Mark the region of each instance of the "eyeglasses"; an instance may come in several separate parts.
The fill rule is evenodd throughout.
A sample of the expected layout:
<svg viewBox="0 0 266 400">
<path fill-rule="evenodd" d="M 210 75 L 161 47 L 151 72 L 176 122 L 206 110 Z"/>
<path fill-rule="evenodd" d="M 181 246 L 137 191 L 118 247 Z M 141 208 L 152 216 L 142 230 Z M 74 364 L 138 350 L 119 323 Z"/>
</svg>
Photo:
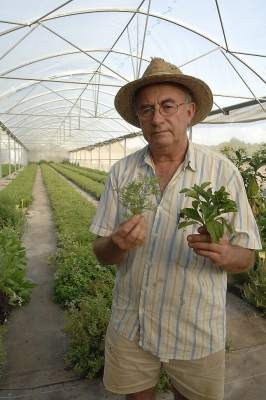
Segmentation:
<svg viewBox="0 0 266 400">
<path fill-rule="evenodd" d="M 178 107 L 181 105 L 186 104 L 186 102 L 184 102 L 179 104 L 175 103 L 170 103 L 172 104 L 167 103 L 156 109 L 151 107 L 143 108 L 145 109 L 140 109 L 137 113 L 139 118 L 142 119 L 147 119 L 153 116 L 156 110 L 159 110 L 160 114 L 163 116 L 174 114 L 178 111 Z"/>
</svg>

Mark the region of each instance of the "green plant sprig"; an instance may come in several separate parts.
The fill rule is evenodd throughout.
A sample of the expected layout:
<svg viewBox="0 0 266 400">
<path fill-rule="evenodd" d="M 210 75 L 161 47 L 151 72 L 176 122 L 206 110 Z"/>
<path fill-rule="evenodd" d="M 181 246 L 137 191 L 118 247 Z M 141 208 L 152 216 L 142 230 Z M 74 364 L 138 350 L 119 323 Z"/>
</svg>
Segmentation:
<svg viewBox="0 0 266 400">
<path fill-rule="evenodd" d="M 161 194 L 160 189 L 158 184 L 159 182 L 158 178 L 148 177 L 138 173 L 139 180 L 134 179 L 133 181 L 124 186 L 113 190 L 118 193 L 118 197 L 121 204 L 123 206 L 130 211 L 130 213 L 126 212 L 122 214 L 125 218 L 129 218 L 137 214 L 142 215 L 145 211 L 150 210 L 154 210 L 157 206 L 153 204 L 151 200 L 151 196 L 155 195 L 156 196 Z"/>
<path fill-rule="evenodd" d="M 225 191 L 225 187 L 223 186 L 217 191 L 213 193 L 212 188 L 204 189 L 212 183 L 210 182 L 205 182 L 200 186 L 195 184 L 191 189 L 185 188 L 180 191 L 180 193 L 185 193 L 185 197 L 191 197 L 195 199 L 192 203 L 192 208 L 184 208 L 179 211 L 192 220 L 180 222 L 177 229 L 179 229 L 192 224 L 196 224 L 205 225 L 207 230 L 210 235 L 213 242 L 218 243 L 224 232 L 224 225 L 231 234 L 233 231 L 231 227 L 221 216 L 222 213 L 237 212 L 238 210 L 237 205 L 235 201 L 228 198 L 229 194 Z"/>
</svg>

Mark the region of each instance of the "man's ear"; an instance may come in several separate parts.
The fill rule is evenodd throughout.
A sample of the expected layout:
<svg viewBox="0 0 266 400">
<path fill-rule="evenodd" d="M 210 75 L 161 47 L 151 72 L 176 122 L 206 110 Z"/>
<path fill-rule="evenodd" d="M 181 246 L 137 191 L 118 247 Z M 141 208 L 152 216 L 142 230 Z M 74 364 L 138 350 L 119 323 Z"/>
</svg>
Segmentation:
<svg viewBox="0 0 266 400">
<path fill-rule="evenodd" d="M 189 125 L 195 113 L 196 109 L 196 104 L 194 102 L 190 102 L 187 106 L 188 118 L 188 125 Z"/>
</svg>

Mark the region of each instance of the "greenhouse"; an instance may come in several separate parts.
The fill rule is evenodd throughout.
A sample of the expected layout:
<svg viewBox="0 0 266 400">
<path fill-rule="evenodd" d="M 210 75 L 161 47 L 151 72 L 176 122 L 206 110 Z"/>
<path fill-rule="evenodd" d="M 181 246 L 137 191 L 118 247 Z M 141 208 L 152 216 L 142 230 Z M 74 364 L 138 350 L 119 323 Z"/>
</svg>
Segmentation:
<svg viewBox="0 0 266 400">
<path fill-rule="evenodd" d="M 224 400 L 265 400 L 266 298 L 266 6 L 265 0 L 191 0 L 187 2 L 152 0 L 13 0 L 0 2 L 0 398 L 48 400 L 121 400 L 140 390 L 110 392 L 103 378 L 107 354 L 104 344 L 110 319 L 124 339 L 134 340 L 160 360 L 159 380 L 151 395 L 145 384 L 145 399 L 173 400 L 203 398 L 222 398 L 222 389 L 212 395 L 197 391 L 192 384 L 175 386 L 168 376 L 168 361 L 197 361 L 213 355 L 225 353 L 209 370 L 211 375 L 216 369 L 220 379 L 225 359 Z M 156 116 L 164 120 L 180 122 L 185 148 L 180 150 L 180 160 L 172 159 L 163 169 L 158 149 L 149 136 L 147 127 Z M 157 62 L 198 84 L 206 96 L 199 99 L 189 85 L 173 86 L 167 81 L 154 80 L 142 76 Z M 122 89 L 146 78 L 150 85 L 139 86 L 128 101 Z M 135 227 L 140 234 L 133 243 L 115 234 L 135 233 Z M 158 82 L 165 96 L 162 101 L 145 101 L 149 96 L 158 96 Z M 137 365 L 134 387 L 138 387 L 141 371 Z M 165 95 L 185 93 L 185 100 Z M 204 109 L 204 117 L 198 118 L 198 109 Z M 123 372 L 132 364 L 127 358 Z M 197 374 L 188 370 L 192 382 Z M 165 132 L 157 132 L 163 143 Z"/>
<path fill-rule="evenodd" d="M 210 115 L 201 123 L 211 131 L 218 124 L 228 124 L 245 123 L 249 132 L 253 131 L 252 123 L 265 120 L 266 113 L 265 104 L 266 89 L 265 76 L 265 5 L 263 1 L 201 1 L 193 0 L 187 5 L 174 0 L 167 3 L 157 0 L 133 1 L 46 1 L 34 6 L 31 0 L 23 1 L 18 0 L 10 4 L 1 0 L 0 41 L 1 45 L 0 80 L 1 163 L 25 164 L 29 161 L 47 160 L 60 161 L 67 159 L 88 166 L 99 166 L 99 158 L 103 169 L 108 170 L 115 160 L 127 154 L 135 148 L 146 145 L 141 131 L 124 121 L 114 108 L 114 97 L 120 87 L 136 78 L 141 77 L 152 57 L 160 57 L 178 66 L 184 74 L 195 75 L 209 85 L 214 95 L 214 103 Z M 265 123 L 260 130 L 259 143 L 264 142 Z M 201 134 L 206 136 L 206 130 Z"/>
</svg>

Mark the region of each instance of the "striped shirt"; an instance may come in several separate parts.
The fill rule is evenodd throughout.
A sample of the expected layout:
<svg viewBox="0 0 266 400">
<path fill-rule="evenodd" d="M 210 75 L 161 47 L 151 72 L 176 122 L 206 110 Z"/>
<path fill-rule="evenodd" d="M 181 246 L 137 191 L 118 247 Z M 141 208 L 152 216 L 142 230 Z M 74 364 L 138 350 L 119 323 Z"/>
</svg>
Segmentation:
<svg viewBox="0 0 266 400">
<path fill-rule="evenodd" d="M 178 229 L 181 208 L 190 207 L 192 199 L 179 193 L 182 188 L 190 188 L 195 184 L 200 185 L 204 182 L 211 182 L 210 187 L 217 191 L 223 185 L 240 210 L 236 213 L 223 215 L 234 230 L 229 239 L 231 244 L 253 249 L 261 248 L 259 232 L 246 196 L 242 178 L 237 168 L 225 157 L 208 149 L 190 142 L 184 162 L 176 171 L 161 197 L 153 198 L 153 202 L 158 207 L 153 211 L 146 211 L 144 215 L 148 224 L 148 232 L 146 240 L 142 247 L 137 250 L 128 252 L 124 259 L 117 265 L 117 274 L 113 291 L 113 306 L 111 322 L 116 330 L 131 341 L 140 327 L 140 347 L 163 359 L 198 359 L 209 355 L 224 348 L 225 338 L 227 273 L 220 268 L 213 265 L 209 259 L 197 255 L 187 246 L 187 234 L 196 233 L 198 226 L 191 225 L 183 229 Z M 90 230 L 100 236 L 109 236 L 117 225 L 124 220 L 123 214 L 126 210 L 119 202 L 115 189 L 126 185 L 140 174 L 155 177 L 153 161 L 148 146 L 118 161 L 111 169 Z"/>
</svg>

